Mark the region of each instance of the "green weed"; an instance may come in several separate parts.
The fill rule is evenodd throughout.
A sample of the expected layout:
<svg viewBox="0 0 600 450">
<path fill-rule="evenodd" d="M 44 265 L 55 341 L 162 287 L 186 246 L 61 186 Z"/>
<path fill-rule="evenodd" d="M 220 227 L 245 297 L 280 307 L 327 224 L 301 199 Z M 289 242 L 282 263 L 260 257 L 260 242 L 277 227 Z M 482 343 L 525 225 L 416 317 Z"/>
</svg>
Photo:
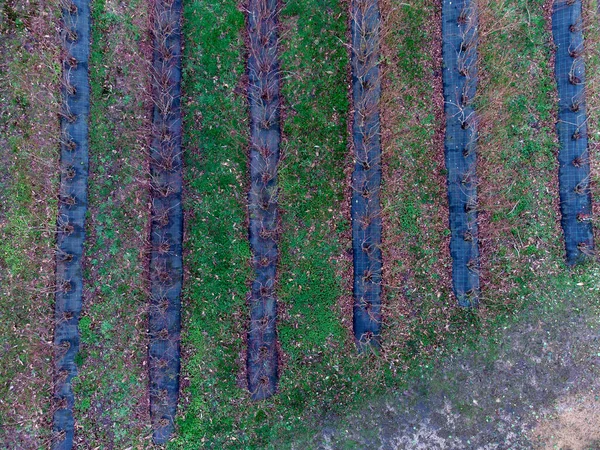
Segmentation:
<svg viewBox="0 0 600 450">
<path fill-rule="evenodd" d="M 148 77 L 139 47 L 147 12 L 143 4 L 137 1 L 122 7 L 108 0 L 92 4 L 92 41 L 90 59 L 91 100 L 89 146 L 90 159 L 89 199 L 85 249 L 86 257 L 84 276 L 86 292 L 80 324 L 81 348 L 78 360 L 79 375 L 74 384 L 76 402 L 75 415 L 81 430 L 78 435 L 80 445 L 107 445 L 121 447 L 140 445 L 151 432 L 145 404 L 147 377 L 144 362 L 147 350 L 144 281 L 144 258 L 145 226 L 149 215 L 144 177 L 144 141 L 147 128 L 143 87 Z"/>
</svg>

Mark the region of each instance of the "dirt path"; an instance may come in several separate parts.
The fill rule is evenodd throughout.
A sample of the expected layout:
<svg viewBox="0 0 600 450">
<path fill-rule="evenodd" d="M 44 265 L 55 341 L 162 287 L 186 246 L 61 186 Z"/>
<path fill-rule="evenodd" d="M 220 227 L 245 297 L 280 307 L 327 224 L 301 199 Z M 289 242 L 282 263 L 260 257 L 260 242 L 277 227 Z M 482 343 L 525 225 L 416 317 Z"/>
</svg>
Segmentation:
<svg viewBox="0 0 600 450">
<path fill-rule="evenodd" d="M 327 449 L 363 448 L 386 449 L 545 449 L 560 444 L 583 450 L 594 448 L 600 437 L 595 426 L 586 428 L 586 422 L 598 416 L 600 387 L 598 379 L 600 368 L 597 347 L 600 331 L 596 296 L 600 288 L 597 278 L 588 275 L 580 279 L 567 279 L 547 285 L 548 293 L 537 299 L 540 306 L 530 309 L 521 322 L 490 331 L 489 338 L 478 339 L 462 350 L 428 365 L 423 378 L 410 384 L 400 392 L 396 392 L 364 405 L 362 411 L 369 411 L 368 415 L 356 413 L 330 422 L 313 441 L 315 448 Z M 575 298 L 579 307 L 575 308 L 565 304 Z"/>
</svg>

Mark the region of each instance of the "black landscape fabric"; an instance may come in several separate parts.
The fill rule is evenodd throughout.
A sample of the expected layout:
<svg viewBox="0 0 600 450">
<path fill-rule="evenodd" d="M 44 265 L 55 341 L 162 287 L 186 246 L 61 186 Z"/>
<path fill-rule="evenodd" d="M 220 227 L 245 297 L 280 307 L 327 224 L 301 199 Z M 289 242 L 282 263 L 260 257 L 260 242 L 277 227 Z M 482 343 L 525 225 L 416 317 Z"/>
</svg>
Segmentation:
<svg viewBox="0 0 600 450">
<path fill-rule="evenodd" d="M 583 54 L 584 46 L 582 11 L 582 1 L 573 1 L 562 0 L 555 2 L 552 17 L 552 31 L 556 48 L 555 69 L 555 76 L 558 88 L 559 106 L 557 129 L 560 145 L 559 156 L 559 179 L 561 222 L 564 233 L 567 263 L 571 265 L 581 261 L 592 252 L 594 247 L 592 227 L 592 203 L 590 188 L 590 172 L 588 142 L 588 132 L 585 97 L 585 71 Z"/>
<path fill-rule="evenodd" d="M 381 330 L 381 289 L 382 273 L 381 238 L 382 230 L 380 196 L 382 170 L 381 163 L 380 114 L 381 83 L 379 66 L 380 28 L 380 14 L 377 0 L 354 0 L 351 5 L 352 71 L 352 92 L 354 107 L 352 130 L 355 163 L 352 178 L 352 200 L 351 207 L 354 275 L 353 280 L 354 305 L 353 312 L 353 331 L 359 351 L 365 350 L 370 346 L 379 346 Z"/>
<path fill-rule="evenodd" d="M 277 172 L 280 155 L 280 78 L 278 56 L 278 0 L 250 0 L 248 7 L 247 19 L 248 33 L 248 97 L 250 113 L 250 176 L 251 184 L 248 196 L 249 214 L 249 238 L 255 277 L 248 298 L 250 310 L 250 322 L 248 334 L 247 365 L 248 388 L 253 399 L 258 401 L 276 393 L 278 378 L 278 357 L 276 323 L 277 303 L 275 295 L 276 267 L 278 260 L 278 225 Z"/>
<path fill-rule="evenodd" d="M 446 123 L 445 146 L 445 157 L 447 172 L 447 184 L 449 205 L 450 249 L 453 263 L 452 270 L 453 289 L 460 306 L 467 307 L 477 306 L 479 293 L 479 252 L 478 248 L 476 155 L 477 133 L 477 119 L 472 104 L 477 89 L 477 13 L 475 9 L 475 2 L 467 0 L 457 1 L 444 0 L 442 9 L 443 69 L 443 77 Z"/>
<path fill-rule="evenodd" d="M 151 234 L 149 330 L 149 373 L 150 411 L 154 443 L 159 444 L 166 443 L 174 433 L 179 390 L 180 371 L 181 295 L 183 277 L 182 254 L 183 224 L 182 199 L 182 163 L 181 78 L 181 0 L 156 2 L 153 19 L 154 39 L 152 98 L 154 102 L 152 142 L 150 152 L 150 166 L 152 213 Z"/>
<path fill-rule="evenodd" d="M 82 305 L 82 258 L 85 235 L 85 219 L 87 207 L 88 151 L 89 84 L 88 73 L 90 20 L 89 5 L 86 0 L 74 0 L 74 2 L 64 6 L 62 12 L 62 34 L 66 57 L 63 62 L 63 73 L 62 94 L 60 164 L 61 168 L 57 233 L 55 318 L 54 340 L 55 352 L 53 435 L 52 448 L 62 450 L 73 448 L 74 420 L 73 414 L 74 398 L 71 382 L 78 372 L 75 357 L 79 349 L 78 323 Z"/>
</svg>

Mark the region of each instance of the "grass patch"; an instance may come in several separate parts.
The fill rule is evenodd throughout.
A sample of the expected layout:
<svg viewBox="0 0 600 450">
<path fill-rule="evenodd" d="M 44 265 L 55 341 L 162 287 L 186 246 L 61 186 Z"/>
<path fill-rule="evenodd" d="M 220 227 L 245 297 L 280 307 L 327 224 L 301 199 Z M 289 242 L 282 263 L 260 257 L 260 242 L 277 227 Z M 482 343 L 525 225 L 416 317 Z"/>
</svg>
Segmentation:
<svg viewBox="0 0 600 450">
<path fill-rule="evenodd" d="M 282 48 L 283 93 L 285 100 L 283 159 L 279 177 L 282 222 L 281 259 L 277 292 L 280 302 L 279 334 L 285 361 L 278 395 L 266 402 L 252 403 L 243 387 L 244 379 L 236 379 L 244 348 L 245 323 L 248 315 L 245 299 L 251 274 L 246 230 L 247 120 L 245 93 L 240 83 L 244 68 L 243 30 L 244 18 L 234 1 L 210 5 L 198 1 L 185 7 L 185 32 L 187 36 L 185 73 L 187 152 L 186 166 L 188 223 L 187 265 L 189 271 L 186 297 L 185 346 L 190 353 L 184 375 L 191 381 L 185 395 L 191 400 L 180 420 L 180 437 L 172 446 L 179 448 L 213 447 L 218 448 L 264 448 L 285 430 L 297 430 L 310 411 L 320 411 L 323 404 L 332 403 L 335 397 L 331 391 L 337 377 L 334 367 L 342 366 L 347 331 L 341 327 L 335 304 L 343 291 L 333 261 L 344 250 L 338 239 L 347 226 L 337 206 L 344 198 L 343 165 L 346 155 L 346 121 L 347 107 L 346 74 L 347 54 L 341 41 L 345 35 L 345 14 L 334 1 L 323 5 L 289 2 L 281 13 L 282 26 L 285 31 Z M 330 393 L 323 398 L 307 396 L 320 390 Z"/>
<path fill-rule="evenodd" d="M 481 78 L 477 101 L 482 124 L 480 133 L 478 171 L 481 181 L 479 192 L 481 210 L 482 274 L 483 304 L 490 315 L 509 315 L 521 309 L 524 295 L 532 291 L 533 282 L 541 273 L 555 273 L 563 266 L 564 250 L 563 235 L 559 225 L 557 161 L 557 140 L 554 126 L 557 107 L 556 90 L 551 62 L 551 37 L 544 18 L 544 2 L 514 0 L 499 3 L 480 1 L 481 20 L 480 33 L 481 37 L 479 66 Z"/>
<path fill-rule="evenodd" d="M 54 36 L 55 9 L 52 4 L 43 3 L 33 10 L 3 1 L 0 5 L 0 52 L 3 56 L 0 66 L 0 174 L 0 352 L 3 363 L 0 369 L 0 448 L 43 448 L 51 435 L 48 425 L 51 418 L 50 403 L 52 380 L 52 307 L 54 299 L 54 256 L 58 182 L 57 173 L 59 124 L 57 115 L 59 98 L 58 86 L 60 67 L 56 62 L 59 51 L 58 41 L 47 36 Z"/>
<path fill-rule="evenodd" d="M 93 22 L 90 61 L 91 104 L 90 117 L 90 165 L 88 217 L 86 227 L 84 275 L 85 291 L 80 325 L 82 346 L 78 357 L 79 375 L 74 382 L 76 404 L 74 413 L 79 427 L 76 438 L 77 445 L 89 447 L 99 445 L 121 448 L 137 445 L 147 446 L 146 438 L 150 433 L 147 402 L 146 345 L 146 311 L 144 242 L 149 211 L 144 177 L 145 141 L 148 128 L 148 111 L 144 104 L 144 87 L 147 82 L 147 64 L 140 50 L 147 17 L 146 5 L 138 1 L 123 6 L 110 0 L 94 2 L 91 12 Z"/>
<path fill-rule="evenodd" d="M 338 302 L 344 295 L 349 296 L 341 276 L 343 254 L 352 244 L 347 236 L 350 224 L 344 216 L 341 206 L 350 193 L 345 183 L 344 167 L 347 162 L 347 146 L 348 86 L 346 82 L 348 59 L 347 50 L 341 43 L 345 38 L 347 13 L 336 1 L 318 2 L 289 1 L 282 12 L 282 24 L 287 33 L 282 45 L 281 58 L 282 71 L 291 75 L 283 82 L 282 93 L 286 103 L 284 127 L 283 164 L 280 171 L 282 226 L 279 296 L 282 305 L 279 326 L 280 338 L 285 364 L 280 383 L 280 408 L 287 412 L 282 428 L 297 430 L 303 427 L 305 418 L 328 411 L 335 401 L 344 397 L 348 385 L 344 380 L 356 375 L 342 366 L 353 367 L 356 361 L 343 362 L 346 357 L 352 359 L 355 349 L 340 316 Z"/>
<path fill-rule="evenodd" d="M 385 37 L 383 50 L 385 81 L 382 95 L 384 183 L 382 189 L 382 202 L 384 214 L 384 277 L 385 285 L 384 322 L 386 329 L 384 339 L 388 352 L 394 355 L 394 369 L 406 369 L 409 358 L 421 356 L 422 352 L 431 352 L 447 334 L 452 308 L 456 300 L 451 294 L 451 261 L 449 251 L 448 211 L 443 141 L 443 128 L 444 124 L 441 61 L 441 12 L 438 3 L 424 0 L 410 5 L 393 1 L 384 2 L 382 8 L 388 13 L 384 22 Z"/>
<path fill-rule="evenodd" d="M 183 401 L 180 408 L 179 433 L 175 446 L 184 448 L 246 446 L 253 428 L 243 428 L 237 417 L 241 410 L 249 414 L 249 409 L 242 407 L 248 402 L 246 392 L 236 384 L 245 332 L 247 282 L 250 278 L 250 254 L 246 226 L 246 198 L 248 123 L 245 99 L 239 83 L 244 71 L 242 31 L 245 19 L 233 0 L 218 3 L 198 0 L 184 4 L 184 33 L 187 37 L 183 69 L 185 162 L 184 166 L 186 223 L 184 263 L 186 270 L 183 304 Z"/>
</svg>

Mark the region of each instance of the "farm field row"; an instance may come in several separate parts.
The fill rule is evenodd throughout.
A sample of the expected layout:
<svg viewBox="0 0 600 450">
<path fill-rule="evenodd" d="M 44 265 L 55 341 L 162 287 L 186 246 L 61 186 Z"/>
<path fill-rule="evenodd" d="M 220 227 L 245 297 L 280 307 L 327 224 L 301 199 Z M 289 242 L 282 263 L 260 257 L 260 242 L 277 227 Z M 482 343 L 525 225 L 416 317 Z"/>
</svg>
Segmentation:
<svg viewBox="0 0 600 450">
<path fill-rule="evenodd" d="M 369 445 L 368 430 L 360 428 L 360 411 L 383 408 L 381 399 L 415 391 L 414 404 L 436 402 L 438 393 L 413 387 L 440 376 L 433 368 L 459 374 L 461 369 L 445 361 L 480 348 L 480 364 L 493 364 L 501 353 L 498 339 L 533 322 L 573 317 L 572 304 L 580 305 L 575 314 L 595 331 L 599 264 L 592 259 L 572 269 L 566 266 L 559 194 L 559 141 L 555 128 L 559 107 L 550 16 L 552 1 L 477 0 L 477 85 L 473 105 L 477 115 L 477 230 L 477 266 L 468 266 L 477 276 L 479 310 L 461 309 L 453 291 L 447 176 L 453 176 L 444 157 L 445 108 L 442 51 L 442 1 L 378 1 L 381 21 L 378 67 L 380 71 L 380 180 L 367 188 L 378 193 L 380 236 L 371 233 L 381 254 L 362 262 L 376 268 L 377 312 L 364 317 L 378 325 L 375 351 L 357 352 L 352 313 L 365 304 L 356 301 L 356 265 L 357 230 L 353 228 L 353 198 L 359 197 L 355 170 L 357 143 L 351 124 L 361 97 L 352 94 L 354 64 L 349 48 L 352 5 L 334 0 L 289 0 L 277 7 L 279 97 L 278 161 L 266 161 L 276 173 L 277 214 L 267 214 L 254 224 L 276 235 L 276 271 L 260 273 L 252 261 L 258 250 L 248 238 L 252 215 L 253 138 L 247 89 L 258 84 L 247 72 L 248 22 L 240 2 L 193 0 L 182 3 L 182 71 L 183 190 L 181 204 L 184 212 L 180 387 L 174 433 L 168 448 L 314 448 L 328 443 L 339 449 Z M 159 306 L 150 300 L 153 261 L 160 260 L 155 187 L 147 174 L 160 172 L 150 164 L 157 119 L 152 113 L 153 9 L 147 2 L 91 1 L 89 149 L 89 171 L 79 351 L 75 357 L 78 374 L 73 380 L 76 448 L 153 448 L 152 434 L 168 425 L 150 420 L 151 404 L 162 392 L 150 389 L 149 369 L 157 371 L 147 347 L 164 327 L 147 323 Z M 56 219 L 59 211 L 60 158 L 61 44 L 55 30 L 62 14 L 58 2 L 41 0 L 37 8 L 4 0 L 0 25 L 0 139 L 2 163 L 0 169 L 0 332 L 4 365 L 0 369 L 0 443 L 3 448 L 41 448 L 52 442 L 53 386 Z M 592 217 L 597 212 L 600 129 L 600 24 L 595 1 L 585 0 L 583 8 Z M 252 338 L 250 284 L 268 279 L 277 301 L 277 343 L 261 336 L 258 346 L 273 345 L 278 381 L 263 392 L 263 367 L 248 385 Z M 466 392 L 449 382 L 443 386 L 450 401 L 468 421 L 483 413 L 466 404 Z M 272 319 L 271 304 L 255 317 Z M 597 220 L 590 230 L 598 238 Z M 581 338 L 565 332 L 564 340 Z"/>
</svg>

